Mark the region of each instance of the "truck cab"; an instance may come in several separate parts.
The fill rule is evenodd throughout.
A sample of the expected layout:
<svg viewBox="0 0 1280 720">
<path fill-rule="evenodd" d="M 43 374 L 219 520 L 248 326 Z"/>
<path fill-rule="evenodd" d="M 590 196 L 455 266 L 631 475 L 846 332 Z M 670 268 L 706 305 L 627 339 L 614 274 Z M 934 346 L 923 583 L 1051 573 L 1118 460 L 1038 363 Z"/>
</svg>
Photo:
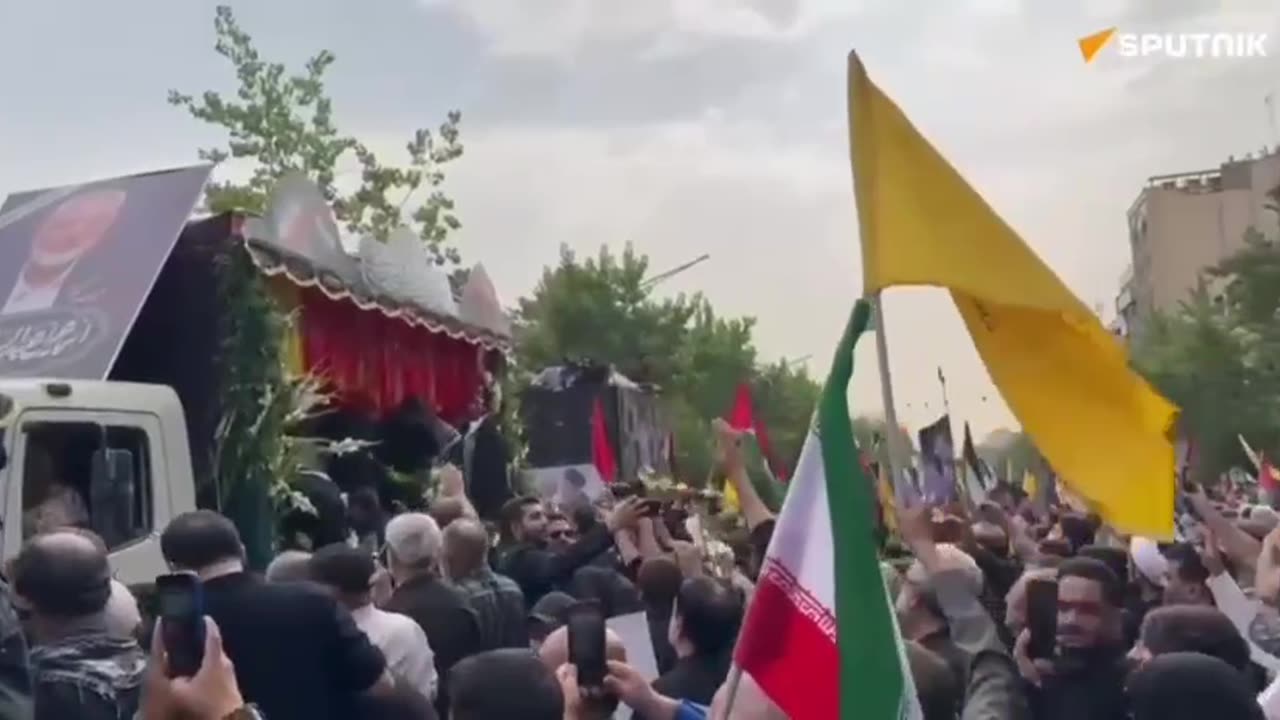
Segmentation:
<svg viewBox="0 0 1280 720">
<path fill-rule="evenodd" d="M 17 554 L 24 540 L 37 532 L 69 524 L 93 530 L 106 542 L 115 578 L 127 585 L 147 585 L 167 569 L 159 547 L 159 533 L 175 515 L 195 509 L 194 479 L 182 406 L 176 393 L 167 386 L 117 382 L 52 379 L 0 379 L 0 534 L 0 559 L 7 561 Z"/>
</svg>

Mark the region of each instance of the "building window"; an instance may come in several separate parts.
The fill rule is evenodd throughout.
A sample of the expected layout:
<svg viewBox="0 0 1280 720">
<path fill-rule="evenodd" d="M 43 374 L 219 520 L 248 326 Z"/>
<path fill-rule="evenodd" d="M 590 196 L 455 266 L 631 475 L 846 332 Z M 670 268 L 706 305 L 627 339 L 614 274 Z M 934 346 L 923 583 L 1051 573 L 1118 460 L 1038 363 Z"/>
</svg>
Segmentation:
<svg viewBox="0 0 1280 720">
<path fill-rule="evenodd" d="M 113 550 L 146 536 L 153 530 L 149 446 L 147 433 L 139 427 L 107 426 L 91 423 L 46 422 L 29 424 L 24 429 L 27 438 L 23 478 L 23 539 L 37 533 L 68 526 L 92 530 Z"/>
</svg>

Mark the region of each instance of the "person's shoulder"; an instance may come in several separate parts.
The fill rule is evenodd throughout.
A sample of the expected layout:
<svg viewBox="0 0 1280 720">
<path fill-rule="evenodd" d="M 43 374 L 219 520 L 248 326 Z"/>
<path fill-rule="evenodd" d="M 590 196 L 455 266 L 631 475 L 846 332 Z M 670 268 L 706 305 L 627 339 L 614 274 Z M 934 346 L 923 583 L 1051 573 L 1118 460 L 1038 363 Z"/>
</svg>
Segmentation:
<svg viewBox="0 0 1280 720">
<path fill-rule="evenodd" d="M 461 588 L 451 583 L 443 581 L 439 581 L 435 583 L 434 594 L 437 601 L 444 605 L 448 606 L 452 609 L 464 609 L 471 611 L 471 601 L 465 591 Z"/>
<path fill-rule="evenodd" d="M 283 614 L 303 618 L 314 618 L 316 614 L 332 614 L 338 606 L 337 601 L 320 586 L 312 582 L 301 581 L 297 582 L 260 582 L 247 591 L 245 600 L 252 604 L 245 607 L 268 608 Z"/>
<path fill-rule="evenodd" d="M 518 583 L 508 576 L 500 573 L 493 573 L 494 582 L 497 587 L 504 592 L 511 593 L 517 593 L 523 596 L 523 592 Z"/>
<path fill-rule="evenodd" d="M 373 608 L 373 615 L 377 623 L 397 634 L 402 633 L 416 636 L 424 633 L 420 625 L 414 620 L 408 616 L 397 612 L 379 608 Z"/>
</svg>

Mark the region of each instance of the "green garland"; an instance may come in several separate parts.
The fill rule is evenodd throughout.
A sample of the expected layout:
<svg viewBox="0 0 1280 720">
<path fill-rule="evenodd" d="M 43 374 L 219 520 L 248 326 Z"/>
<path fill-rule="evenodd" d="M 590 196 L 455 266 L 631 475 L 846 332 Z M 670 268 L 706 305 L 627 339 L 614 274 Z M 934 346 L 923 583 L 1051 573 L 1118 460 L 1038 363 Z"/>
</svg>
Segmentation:
<svg viewBox="0 0 1280 720">
<path fill-rule="evenodd" d="M 286 447 L 286 426 L 292 409 L 288 400 L 293 396 L 281 362 L 283 342 L 290 320 L 270 292 L 267 283 L 244 249 L 238 246 L 220 257 L 217 272 L 220 302 L 219 333 L 220 342 L 216 363 L 222 414 L 216 433 L 212 471 L 220 510 L 234 521 L 242 536 L 250 566 L 261 568 L 270 560 L 274 536 L 273 488 L 288 479 L 279 475 L 279 459 Z"/>
</svg>

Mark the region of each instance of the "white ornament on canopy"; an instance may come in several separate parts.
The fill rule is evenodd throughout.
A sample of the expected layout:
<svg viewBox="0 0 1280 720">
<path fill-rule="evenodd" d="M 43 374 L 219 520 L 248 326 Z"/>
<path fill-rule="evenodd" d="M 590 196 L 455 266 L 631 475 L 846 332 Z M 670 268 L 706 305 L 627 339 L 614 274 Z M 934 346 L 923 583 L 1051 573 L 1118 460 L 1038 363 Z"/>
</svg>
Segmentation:
<svg viewBox="0 0 1280 720">
<path fill-rule="evenodd" d="M 459 309 L 453 298 L 448 279 L 442 270 L 432 262 L 420 239 L 410 228 L 401 227 L 392 232 L 386 244 L 369 237 L 361 239 L 359 252 L 365 279 L 376 288 L 398 300 L 412 303 L 435 314 L 453 317 L 459 317 Z"/>
<path fill-rule="evenodd" d="M 498 299 L 495 287 L 481 264 L 477 264 L 470 272 L 462 291 L 458 304 L 460 316 L 464 322 L 489 330 L 503 337 L 509 337 L 511 333 L 511 322 Z"/>
</svg>

